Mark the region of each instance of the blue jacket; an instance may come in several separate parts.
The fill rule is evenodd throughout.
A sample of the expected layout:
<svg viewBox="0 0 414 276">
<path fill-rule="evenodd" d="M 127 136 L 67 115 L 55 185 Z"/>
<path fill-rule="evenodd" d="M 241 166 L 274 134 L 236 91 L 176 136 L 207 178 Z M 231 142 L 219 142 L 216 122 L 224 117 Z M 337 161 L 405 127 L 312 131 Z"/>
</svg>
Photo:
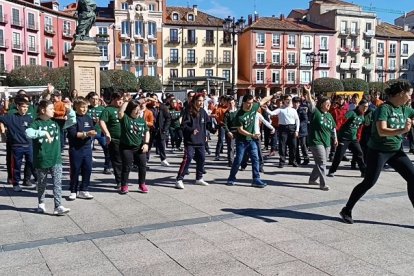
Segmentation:
<svg viewBox="0 0 414 276">
<path fill-rule="evenodd" d="M 32 117 L 28 115 L 23 115 L 23 116 L 18 113 L 13 113 L 15 114 L 11 114 L 0 116 L 0 122 L 4 124 L 8 128 L 7 135 L 7 142 L 14 146 L 31 146 L 32 142 L 31 139 L 26 136 L 25 131 L 30 125 L 33 121 Z"/>
<path fill-rule="evenodd" d="M 72 148 L 79 149 L 83 148 L 87 148 L 91 149 L 91 144 L 92 140 L 90 137 L 84 138 L 86 139 L 77 138 L 77 132 L 87 132 L 91 130 L 95 130 L 94 125 L 92 118 L 88 115 L 81 116 L 77 114 L 76 115 L 76 124 L 72 125 L 71 127 L 67 128 L 69 145 Z"/>
</svg>

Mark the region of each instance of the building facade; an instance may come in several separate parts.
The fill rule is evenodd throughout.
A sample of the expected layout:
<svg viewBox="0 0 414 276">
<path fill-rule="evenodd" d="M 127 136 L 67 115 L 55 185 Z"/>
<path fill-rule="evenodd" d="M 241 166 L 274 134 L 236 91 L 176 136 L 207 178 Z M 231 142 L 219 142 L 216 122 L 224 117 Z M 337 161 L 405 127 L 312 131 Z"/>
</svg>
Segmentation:
<svg viewBox="0 0 414 276">
<path fill-rule="evenodd" d="M 162 79 L 163 85 L 168 86 L 172 84 L 171 80 L 180 77 L 199 77 L 203 76 L 212 77 L 223 77 L 227 79 L 226 89 L 229 88 L 232 77 L 232 69 L 233 63 L 236 69 L 238 67 L 237 60 L 232 61 L 232 53 L 233 49 L 232 44 L 231 34 L 223 31 L 223 19 L 215 17 L 198 10 L 196 4 L 192 8 L 174 7 L 167 7 L 164 13 L 163 36 L 163 75 Z M 235 71 L 235 80 L 237 80 L 237 71 Z"/>
<path fill-rule="evenodd" d="M 241 93 L 252 92 L 256 95 L 264 96 L 280 91 L 288 93 L 296 93 L 298 88 L 302 85 L 311 83 L 314 78 L 325 77 L 335 77 L 335 65 L 336 53 L 334 49 L 336 37 L 334 30 L 329 28 L 306 22 L 301 20 L 286 18 L 265 17 L 260 18 L 256 14 L 253 20 L 249 16 L 249 25 L 239 38 L 239 51 L 238 55 L 239 63 L 239 80 L 238 87 Z M 312 54 L 317 54 L 312 61 Z"/>
<path fill-rule="evenodd" d="M 401 16 L 394 20 L 394 24 L 400 26 L 404 28 L 404 31 L 409 31 L 414 32 L 414 10 L 413 10 Z"/>
</svg>

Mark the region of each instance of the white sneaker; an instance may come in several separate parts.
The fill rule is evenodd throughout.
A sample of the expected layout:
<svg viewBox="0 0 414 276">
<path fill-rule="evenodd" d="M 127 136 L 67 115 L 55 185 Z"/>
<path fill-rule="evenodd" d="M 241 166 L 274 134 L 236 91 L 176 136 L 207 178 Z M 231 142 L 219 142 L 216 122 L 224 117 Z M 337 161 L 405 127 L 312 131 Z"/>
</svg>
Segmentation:
<svg viewBox="0 0 414 276">
<path fill-rule="evenodd" d="M 80 191 L 78 195 L 78 198 L 87 199 L 92 199 L 95 197 L 92 195 L 87 191 Z"/>
<path fill-rule="evenodd" d="M 40 213 L 45 213 L 46 211 L 45 203 L 42 203 L 38 204 L 38 207 L 37 212 Z"/>
<path fill-rule="evenodd" d="M 167 167 L 171 166 L 170 165 L 169 162 L 165 159 L 166 160 L 161 161 L 161 165 Z"/>
<path fill-rule="evenodd" d="M 63 215 L 71 211 L 70 210 L 69 208 L 65 208 L 65 207 L 61 205 L 59 206 L 58 207 L 54 209 L 54 215 L 62 216 Z"/>
<path fill-rule="evenodd" d="M 22 191 L 22 187 L 21 189 L 20 185 L 15 185 L 14 187 L 13 185 L 13 190 L 16 192 L 21 192 Z"/>
<path fill-rule="evenodd" d="M 177 180 L 175 185 L 177 189 L 184 189 L 184 185 L 182 180 Z"/>
<path fill-rule="evenodd" d="M 195 183 L 197 185 L 208 186 L 209 184 L 205 181 L 202 179 L 198 179 L 200 180 L 196 180 Z"/>
<path fill-rule="evenodd" d="M 92 161 L 95 162 L 97 162 L 97 159 L 93 157 L 92 156 Z"/>
<path fill-rule="evenodd" d="M 68 200 L 72 200 L 70 201 L 76 200 L 77 196 L 76 193 L 70 193 L 69 198 L 68 196 Z"/>
</svg>

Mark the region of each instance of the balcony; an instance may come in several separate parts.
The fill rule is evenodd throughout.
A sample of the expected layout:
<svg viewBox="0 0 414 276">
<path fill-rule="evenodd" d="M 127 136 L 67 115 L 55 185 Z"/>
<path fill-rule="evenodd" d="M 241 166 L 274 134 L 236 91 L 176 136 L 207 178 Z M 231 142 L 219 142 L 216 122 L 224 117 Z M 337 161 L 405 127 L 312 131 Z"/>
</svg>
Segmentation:
<svg viewBox="0 0 414 276">
<path fill-rule="evenodd" d="M 349 70 L 350 68 L 350 63 L 342 62 L 341 64 L 340 62 L 339 68 L 342 70 Z"/>
<path fill-rule="evenodd" d="M 95 39 L 97 43 L 108 43 L 110 42 L 109 37 L 109 35 L 107 34 L 96 34 L 96 35 Z"/>
<path fill-rule="evenodd" d="M 232 45 L 231 39 L 220 39 L 220 45 L 223 47 L 231 47 Z"/>
<path fill-rule="evenodd" d="M 53 25 L 45 25 L 45 26 L 44 30 L 45 34 L 51 35 L 55 35 L 55 31 Z"/>
<path fill-rule="evenodd" d="M 332 62 L 323 63 L 321 62 L 317 62 L 316 65 L 317 68 L 330 68 L 332 66 Z"/>
<path fill-rule="evenodd" d="M 19 42 L 21 43 L 12 43 L 12 50 L 20 51 L 24 51 L 23 43 Z"/>
<path fill-rule="evenodd" d="M 353 71 L 357 70 L 360 70 L 361 66 L 359 63 L 357 63 L 351 62 L 350 66 L 350 70 L 355 70 Z"/>
<path fill-rule="evenodd" d="M 8 49 L 9 47 L 9 41 L 6 39 L 1 38 L 0 41 L 0 49 Z"/>
<path fill-rule="evenodd" d="M 165 40 L 165 44 L 168 45 L 179 45 L 180 43 L 180 38 L 178 37 L 169 37 Z"/>
<path fill-rule="evenodd" d="M 338 52 L 342 54 L 346 54 L 350 51 L 349 47 L 339 47 L 338 50 Z"/>
<path fill-rule="evenodd" d="M 403 57 L 407 57 L 409 55 L 408 51 L 401 51 L 401 56 Z"/>
<path fill-rule="evenodd" d="M 364 71 L 372 71 L 374 68 L 374 64 L 364 64 L 362 67 Z"/>
<path fill-rule="evenodd" d="M 228 59 L 224 58 L 225 59 L 221 58 L 220 58 L 218 62 L 219 65 L 226 66 L 231 66 L 232 64 L 231 60 L 229 57 Z"/>
<path fill-rule="evenodd" d="M 270 66 L 275 67 L 281 67 L 282 65 L 281 61 L 279 60 L 280 61 L 275 61 L 271 60 L 270 62 Z"/>
<path fill-rule="evenodd" d="M 197 45 L 198 43 L 198 38 L 187 38 L 186 40 L 185 38 L 184 45 L 187 46 L 192 47 Z"/>
<path fill-rule="evenodd" d="M 133 61 L 136 62 L 143 62 L 145 61 L 145 57 L 142 53 L 141 55 L 136 55 L 133 57 Z"/>
<path fill-rule="evenodd" d="M 358 28 L 354 29 L 351 29 L 350 32 L 350 36 L 359 36 L 360 34 L 360 29 Z"/>
<path fill-rule="evenodd" d="M 70 29 L 64 29 L 62 33 L 62 37 L 65 38 L 67 38 L 72 39 L 73 37 L 73 36 Z"/>
<path fill-rule="evenodd" d="M 376 65 L 375 70 L 378 71 L 384 71 L 384 66 L 382 65 Z"/>
<path fill-rule="evenodd" d="M 204 57 L 202 63 L 205 66 L 212 66 L 216 64 L 216 59 L 211 57 Z"/>
<path fill-rule="evenodd" d="M 146 61 L 149 62 L 157 62 L 158 60 L 158 55 L 151 55 L 153 56 L 149 55 L 148 54 Z"/>
<path fill-rule="evenodd" d="M 350 31 L 348 28 L 345 28 L 340 30 L 338 35 L 341 36 L 348 36 Z"/>
<path fill-rule="evenodd" d="M 54 49 L 52 48 L 54 47 L 49 47 L 51 48 L 46 48 L 44 52 L 45 55 L 49 57 L 55 57 L 56 55 L 56 53 Z"/>
<path fill-rule="evenodd" d="M 402 64 L 400 67 L 400 71 L 408 71 L 410 69 L 410 65 L 408 64 Z"/>
<path fill-rule="evenodd" d="M 371 48 L 364 48 L 363 51 L 363 55 L 369 55 L 373 54 L 373 47 L 369 47 Z"/>
<path fill-rule="evenodd" d="M 204 38 L 203 41 L 203 45 L 206 46 L 214 46 L 215 44 L 215 39 L 214 37 L 210 37 L 208 38 Z"/>
<path fill-rule="evenodd" d="M 287 67 L 297 67 L 298 65 L 297 61 L 289 61 L 284 65 Z"/>
<path fill-rule="evenodd" d="M 186 57 L 184 60 L 184 64 L 189 66 L 193 66 L 197 65 L 198 61 L 198 58 L 190 58 Z"/>
<path fill-rule="evenodd" d="M 396 52 L 389 52 L 389 57 L 396 57 Z"/>
<path fill-rule="evenodd" d="M 39 53 L 39 50 L 37 45 L 28 45 L 27 48 L 28 53 L 37 54 Z"/>
<path fill-rule="evenodd" d="M 11 26 L 15 27 L 19 27 L 19 28 L 23 27 L 23 24 L 22 20 L 16 19 L 12 19 L 11 24 Z"/>
<path fill-rule="evenodd" d="M 148 34 L 147 36 L 148 40 L 153 41 L 157 40 L 157 36 L 156 33 L 154 34 Z"/>
<path fill-rule="evenodd" d="M 384 49 L 377 49 L 377 54 L 376 52 L 377 56 L 384 56 L 384 52 L 385 54 Z"/>
<path fill-rule="evenodd" d="M 253 61 L 253 65 L 256 66 L 265 66 L 267 65 L 266 61 L 261 59 L 259 60 L 258 61 L 257 59 Z"/>
<path fill-rule="evenodd" d="M 358 46 L 354 46 L 356 47 L 351 47 L 350 49 L 350 53 L 351 53 L 355 54 L 360 53 L 360 47 Z"/>
<path fill-rule="evenodd" d="M 133 36 L 134 39 L 136 40 L 140 40 L 144 39 L 144 36 L 140 33 L 135 33 Z"/>
<path fill-rule="evenodd" d="M 131 57 L 128 53 L 128 55 L 124 55 L 123 57 L 122 54 L 119 58 L 120 61 L 123 62 L 129 62 L 131 61 Z"/>
<path fill-rule="evenodd" d="M 312 45 L 309 43 L 304 44 L 306 43 L 302 44 L 302 49 L 307 49 L 308 50 L 312 49 Z"/>
<path fill-rule="evenodd" d="M 303 61 L 301 61 L 300 66 L 303 67 L 312 67 L 313 66 L 311 62 Z"/>
<path fill-rule="evenodd" d="M 364 36 L 367 38 L 373 38 L 375 35 L 375 31 L 373 30 L 368 30 L 364 32 Z"/>
<path fill-rule="evenodd" d="M 7 65 L 3 64 L 0 64 L 0 73 L 7 73 L 9 71 L 9 67 L 7 63 Z"/>
<path fill-rule="evenodd" d="M 127 33 L 121 33 L 120 35 L 120 39 L 123 40 L 130 40 L 130 35 Z"/>
<path fill-rule="evenodd" d="M 396 66 L 388 66 L 387 71 L 391 72 L 395 72 L 396 70 Z"/>
<path fill-rule="evenodd" d="M 320 45 L 319 48 L 320 51 L 329 51 L 329 49 L 328 45 Z"/>
<path fill-rule="evenodd" d="M 166 62 L 168 63 L 166 64 L 172 65 L 176 65 L 180 64 L 180 58 L 178 57 L 169 57 Z"/>
<path fill-rule="evenodd" d="M 110 60 L 110 56 L 108 55 L 104 56 L 100 56 L 100 62 L 109 62 Z"/>
<path fill-rule="evenodd" d="M 7 24 L 8 23 L 7 16 L 7 15 L 0 14 L 0 24 Z"/>
<path fill-rule="evenodd" d="M 37 32 L 39 30 L 38 23 L 36 22 L 27 22 L 27 25 L 26 26 L 28 30 Z"/>
</svg>

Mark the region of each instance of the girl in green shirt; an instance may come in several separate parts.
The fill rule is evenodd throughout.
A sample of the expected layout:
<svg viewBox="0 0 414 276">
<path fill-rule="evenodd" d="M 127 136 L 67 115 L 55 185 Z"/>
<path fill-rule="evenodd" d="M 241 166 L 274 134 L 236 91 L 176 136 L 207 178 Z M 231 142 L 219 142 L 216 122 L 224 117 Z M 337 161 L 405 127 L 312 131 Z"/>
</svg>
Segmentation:
<svg viewBox="0 0 414 276">
<path fill-rule="evenodd" d="M 413 88 L 406 82 L 398 81 L 390 85 L 386 92 L 388 96 L 388 100 L 374 111 L 371 137 L 368 143 L 367 166 L 364 180 L 354 188 L 346 205 L 341 211 L 340 215 L 345 223 L 353 224 L 352 213 L 352 209 L 362 196 L 371 188 L 376 184 L 382 169 L 386 163 L 392 167 L 407 181 L 408 195 L 411 202 L 414 207 L 414 167 L 411 161 L 403 150 L 402 146 L 403 134 L 409 132 L 412 126 L 412 120 L 414 117 L 414 110 L 405 104 L 411 99 Z"/>
</svg>

